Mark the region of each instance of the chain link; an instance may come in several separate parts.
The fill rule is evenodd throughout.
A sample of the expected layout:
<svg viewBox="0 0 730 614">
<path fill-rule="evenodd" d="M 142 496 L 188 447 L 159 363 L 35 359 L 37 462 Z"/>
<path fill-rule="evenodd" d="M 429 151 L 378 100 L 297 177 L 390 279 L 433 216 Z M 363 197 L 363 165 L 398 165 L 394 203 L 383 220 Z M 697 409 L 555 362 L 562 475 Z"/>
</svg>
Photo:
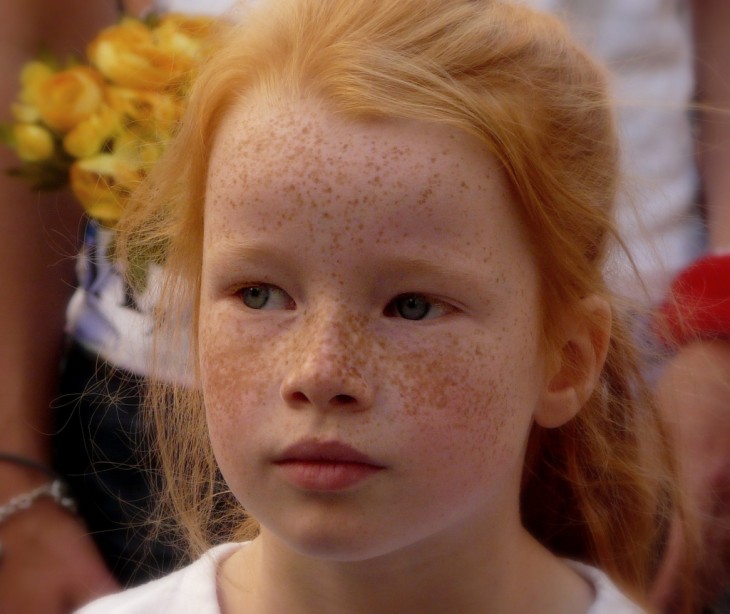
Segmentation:
<svg viewBox="0 0 730 614">
<path fill-rule="evenodd" d="M 43 497 L 49 497 L 56 503 L 68 511 L 76 513 L 76 505 L 73 499 L 66 494 L 64 484 L 59 478 L 50 482 L 43 484 L 28 492 L 19 494 L 12 498 L 4 505 L 0 506 L 0 524 L 16 513 L 26 510 L 38 500 Z"/>
</svg>

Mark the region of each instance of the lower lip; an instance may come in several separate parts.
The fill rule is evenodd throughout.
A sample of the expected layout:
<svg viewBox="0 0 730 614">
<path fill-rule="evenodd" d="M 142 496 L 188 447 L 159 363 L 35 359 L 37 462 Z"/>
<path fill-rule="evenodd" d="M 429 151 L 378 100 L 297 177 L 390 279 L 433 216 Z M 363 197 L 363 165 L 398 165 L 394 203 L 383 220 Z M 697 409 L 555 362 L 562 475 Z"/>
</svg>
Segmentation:
<svg viewBox="0 0 730 614">
<path fill-rule="evenodd" d="M 363 463 L 345 462 L 299 461 L 294 460 L 275 463 L 283 473 L 285 479 L 295 486 L 301 489 L 328 492 L 343 490 L 356 485 L 365 480 L 383 468 Z"/>
</svg>

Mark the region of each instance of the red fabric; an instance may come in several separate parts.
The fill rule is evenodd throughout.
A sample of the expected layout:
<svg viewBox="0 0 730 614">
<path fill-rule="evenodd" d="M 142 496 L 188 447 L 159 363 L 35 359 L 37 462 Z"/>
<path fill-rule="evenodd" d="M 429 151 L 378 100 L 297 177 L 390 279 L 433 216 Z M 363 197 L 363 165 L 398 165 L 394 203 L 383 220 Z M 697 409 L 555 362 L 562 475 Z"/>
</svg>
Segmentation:
<svg viewBox="0 0 730 614">
<path fill-rule="evenodd" d="M 730 254 L 706 256 L 695 262 L 681 273 L 672 283 L 668 299 L 663 303 L 655 328 L 665 343 L 681 345 L 697 339 L 730 338 Z"/>
</svg>

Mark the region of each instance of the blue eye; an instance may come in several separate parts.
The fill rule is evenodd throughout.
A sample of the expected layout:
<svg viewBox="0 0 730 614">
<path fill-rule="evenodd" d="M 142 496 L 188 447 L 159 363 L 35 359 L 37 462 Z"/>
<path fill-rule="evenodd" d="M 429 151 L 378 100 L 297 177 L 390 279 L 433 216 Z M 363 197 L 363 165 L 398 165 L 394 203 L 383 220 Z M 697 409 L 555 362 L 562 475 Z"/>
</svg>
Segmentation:
<svg viewBox="0 0 730 614">
<path fill-rule="evenodd" d="M 253 284 L 241 288 L 237 293 L 246 307 L 256 310 L 271 309 L 294 309 L 294 302 L 283 290 L 275 286 L 267 284 Z"/>
<path fill-rule="evenodd" d="M 434 313 L 433 308 L 438 305 L 422 295 L 418 294 L 405 294 L 397 297 L 391 301 L 385 310 L 385 314 L 391 317 L 400 317 L 404 319 L 416 321 L 421 320 Z"/>
</svg>

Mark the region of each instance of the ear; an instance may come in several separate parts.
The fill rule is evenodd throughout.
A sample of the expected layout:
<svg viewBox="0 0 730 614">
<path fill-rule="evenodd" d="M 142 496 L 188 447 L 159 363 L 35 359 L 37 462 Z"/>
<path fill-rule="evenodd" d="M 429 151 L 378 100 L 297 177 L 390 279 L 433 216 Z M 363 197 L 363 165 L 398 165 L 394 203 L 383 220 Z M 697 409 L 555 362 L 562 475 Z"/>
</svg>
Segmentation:
<svg viewBox="0 0 730 614">
<path fill-rule="evenodd" d="M 548 371 L 542 401 L 535 414 L 535 421 L 544 428 L 554 428 L 562 425 L 574 417 L 584 405 L 597 385 L 607 354 L 611 329 L 611 309 L 609 303 L 603 296 L 592 295 L 579 301 L 577 305 L 566 314 L 563 323 L 563 333 L 558 346 L 548 363 Z"/>
</svg>

